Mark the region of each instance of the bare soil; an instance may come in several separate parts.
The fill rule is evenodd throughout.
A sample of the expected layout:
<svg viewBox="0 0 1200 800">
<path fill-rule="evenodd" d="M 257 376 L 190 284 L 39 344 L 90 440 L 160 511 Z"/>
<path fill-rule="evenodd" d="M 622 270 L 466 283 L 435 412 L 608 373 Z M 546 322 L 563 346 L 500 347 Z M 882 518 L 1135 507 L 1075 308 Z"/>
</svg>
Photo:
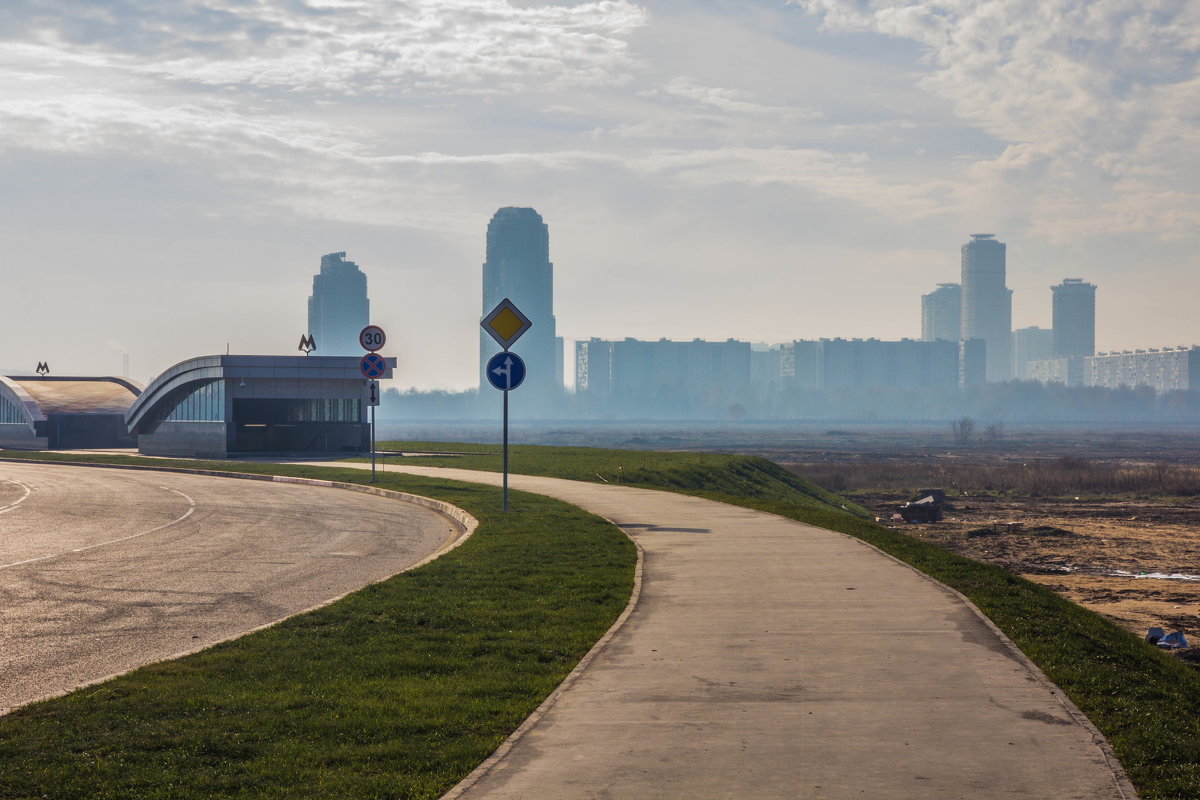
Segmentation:
<svg viewBox="0 0 1200 800">
<path fill-rule="evenodd" d="M 1106 616 L 1140 637 L 1151 627 L 1183 631 L 1191 644 L 1200 645 L 1200 507 L 1149 501 L 1074 500 L 978 496 L 951 498 L 942 523 L 908 524 L 893 518 L 894 512 L 908 498 L 889 493 L 855 495 L 855 499 L 875 512 L 882 523 L 977 560 L 993 563 L 1047 587 Z"/>
</svg>

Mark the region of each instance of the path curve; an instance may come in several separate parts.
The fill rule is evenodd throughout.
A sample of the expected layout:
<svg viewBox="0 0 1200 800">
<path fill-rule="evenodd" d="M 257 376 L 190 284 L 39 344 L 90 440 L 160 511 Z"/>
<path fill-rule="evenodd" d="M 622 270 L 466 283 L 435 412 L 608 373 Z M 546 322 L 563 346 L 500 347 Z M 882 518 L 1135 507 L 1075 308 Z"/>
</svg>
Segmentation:
<svg viewBox="0 0 1200 800">
<path fill-rule="evenodd" d="M 510 474 L 510 488 L 552 496 L 608 518 L 630 534 L 644 551 L 641 598 L 624 625 L 504 752 L 464 780 L 445 798 L 859 798 L 1005 798 L 1125 800 L 1136 794 L 1095 727 L 986 618 L 957 593 L 855 538 L 752 510 L 668 492 Z M 387 470 L 499 485 L 498 474 L 443 468 L 406 467 L 388 463 Z"/>
<path fill-rule="evenodd" d="M 53 464 L 0 462 L 0 632 L 0 712 L 157 661 L 201 649 L 324 603 L 417 564 L 460 535 L 462 526 L 444 515 L 418 505 L 386 497 L 304 485 L 158 471 L 138 471 Z"/>
</svg>

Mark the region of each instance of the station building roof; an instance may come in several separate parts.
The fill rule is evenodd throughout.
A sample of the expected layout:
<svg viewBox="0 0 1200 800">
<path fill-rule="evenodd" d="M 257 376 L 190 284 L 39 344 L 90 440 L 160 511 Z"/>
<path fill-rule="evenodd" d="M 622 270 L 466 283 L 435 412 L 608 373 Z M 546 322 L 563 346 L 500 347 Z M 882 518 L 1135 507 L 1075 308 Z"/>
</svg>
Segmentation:
<svg viewBox="0 0 1200 800">
<path fill-rule="evenodd" d="M 0 401 L 16 407 L 24 418 L 8 421 L 32 423 L 45 420 L 51 415 L 124 414 L 135 402 L 143 390 L 142 384 L 127 379 L 114 377 L 14 376 L 0 377 Z"/>
<path fill-rule="evenodd" d="M 301 382 L 324 381 L 353 381 L 357 385 L 365 383 L 358 357 L 332 356 L 213 355 L 192 358 L 176 364 L 156 377 L 125 413 L 125 422 L 131 433 L 147 433 L 175 402 L 191 388 L 216 381 L 227 382 L 233 381 L 231 395 L 256 396 L 302 396 Z M 388 358 L 386 372 L 378 377 L 390 379 L 396 358 Z M 237 393 L 237 388 L 247 389 Z"/>
</svg>

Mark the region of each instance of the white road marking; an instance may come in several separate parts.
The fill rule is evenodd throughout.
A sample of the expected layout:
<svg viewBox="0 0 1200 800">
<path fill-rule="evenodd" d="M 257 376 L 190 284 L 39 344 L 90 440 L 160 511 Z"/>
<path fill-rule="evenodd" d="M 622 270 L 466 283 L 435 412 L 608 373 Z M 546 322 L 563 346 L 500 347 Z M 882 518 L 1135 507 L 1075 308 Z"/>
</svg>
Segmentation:
<svg viewBox="0 0 1200 800">
<path fill-rule="evenodd" d="M 182 492 L 168 487 L 158 487 L 179 495 L 189 502 L 189 508 L 183 515 L 169 522 L 151 529 L 127 536 L 49 555 L 1 565 L 0 569 L 5 569 L 26 564 L 52 559 L 70 553 L 79 553 L 145 536 L 165 529 L 175 525 L 189 518 L 195 512 L 196 504 L 194 500 Z"/>
<path fill-rule="evenodd" d="M 14 484 L 21 487 L 24 491 L 24 495 L 16 501 L 4 506 L 0 506 L 0 514 L 6 513 L 12 510 L 30 496 L 31 492 L 31 487 L 13 479 L 4 478 L 0 478 L 0 481 Z"/>
</svg>

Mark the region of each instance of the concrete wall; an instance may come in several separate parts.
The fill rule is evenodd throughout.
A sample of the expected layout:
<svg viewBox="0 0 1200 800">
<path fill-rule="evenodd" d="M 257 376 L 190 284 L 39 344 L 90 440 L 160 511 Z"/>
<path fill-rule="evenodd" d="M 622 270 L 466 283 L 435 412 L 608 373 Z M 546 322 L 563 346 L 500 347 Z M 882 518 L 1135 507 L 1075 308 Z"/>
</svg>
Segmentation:
<svg viewBox="0 0 1200 800">
<path fill-rule="evenodd" d="M 164 422 L 159 424 L 153 433 L 138 435 L 137 446 L 140 453 L 151 455 L 163 455 L 200 458 L 226 458 L 228 450 L 228 426 L 223 422 Z"/>
<path fill-rule="evenodd" d="M 136 445 L 136 438 L 129 434 L 125 426 L 122 414 L 56 414 L 50 413 L 45 421 L 37 423 L 39 430 L 47 439 L 51 449 L 90 449 L 131 448 Z"/>
<path fill-rule="evenodd" d="M 28 424 L 19 423 L 13 424 L 0 424 L 0 448 L 34 450 L 40 450 L 49 448 L 49 442 L 45 436 L 38 436 Z"/>
</svg>

